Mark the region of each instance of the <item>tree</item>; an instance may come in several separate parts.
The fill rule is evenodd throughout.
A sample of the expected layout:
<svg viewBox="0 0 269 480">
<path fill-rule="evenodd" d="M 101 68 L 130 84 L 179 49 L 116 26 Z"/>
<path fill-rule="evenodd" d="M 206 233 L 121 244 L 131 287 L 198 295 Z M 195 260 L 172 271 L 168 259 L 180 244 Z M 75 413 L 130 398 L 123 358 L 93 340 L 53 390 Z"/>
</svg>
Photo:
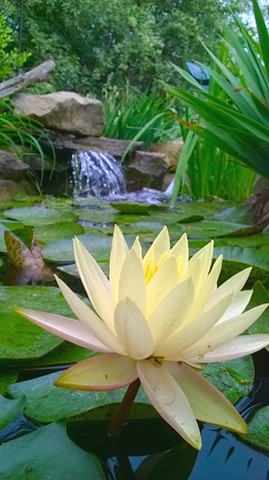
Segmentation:
<svg viewBox="0 0 269 480">
<path fill-rule="evenodd" d="M 170 82 L 175 71 L 170 67 L 170 61 L 182 66 L 187 59 L 196 58 L 203 59 L 203 48 L 200 41 L 205 41 L 213 51 L 216 46 L 223 22 L 227 21 L 230 5 L 245 5 L 245 1 L 225 0 L 147 0 L 140 1 L 130 0 L 75 0 L 24 0 L 24 20 L 22 42 L 24 50 L 32 52 L 27 67 L 31 67 L 51 56 L 56 60 L 57 69 L 48 88 L 55 89 L 75 90 L 79 92 L 101 95 L 102 90 L 114 86 L 121 88 L 128 85 L 139 90 L 154 89 L 160 78 Z M 1 0 L 0 13 L 5 16 L 14 33 L 14 39 L 18 38 L 20 0 Z"/>
</svg>

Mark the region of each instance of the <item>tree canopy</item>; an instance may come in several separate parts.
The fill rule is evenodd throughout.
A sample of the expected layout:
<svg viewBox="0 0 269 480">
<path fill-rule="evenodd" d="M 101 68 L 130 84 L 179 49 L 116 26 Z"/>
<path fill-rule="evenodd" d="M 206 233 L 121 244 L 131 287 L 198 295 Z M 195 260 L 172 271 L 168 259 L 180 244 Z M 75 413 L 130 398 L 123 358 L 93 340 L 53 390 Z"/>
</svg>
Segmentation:
<svg viewBox="0 0 269 480">
<path fill-rule="evenodd" d="M 128 86 L 140 90 L 156 88 L 159 80 L 171 81 L 175 74 L 170 62 L 182 66 L 186 60 L 197 59 L 204 60 L 205 53 L 201 41 L 205 42 L 213 51 L 216 49 L 222 26 L 231 16 L 230 6 L 237 11 L 246 7 L 246 0 L 148 0 L 75 0 L 12 0 L 1 0 L 0 13 L 6 20 L 13 33 L 15 45 L 22 45 L 23 52 L 30 52 L 31 56 L 25 65 L 30 68 L 52 56 L 58 66 L 49 86 L 45 86 L 48 90 L 57 89 L 74 90 L 78 92 L 101 95 L 102 90 L 114 87 L 121 88 Z"/>
</svg>

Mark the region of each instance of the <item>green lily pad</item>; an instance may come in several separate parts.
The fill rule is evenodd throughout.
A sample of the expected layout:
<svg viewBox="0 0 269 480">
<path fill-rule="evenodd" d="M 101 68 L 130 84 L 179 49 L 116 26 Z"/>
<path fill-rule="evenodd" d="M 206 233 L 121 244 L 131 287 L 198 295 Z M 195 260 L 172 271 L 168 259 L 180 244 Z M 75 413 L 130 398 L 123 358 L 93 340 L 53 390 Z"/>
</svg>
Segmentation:
<svg viewBox="0 0 269 480">
<path fill-rule="evenodd" d="M 261 250 L 250 248 L 246 248 L 222 246 L 223 247 L 216 247 L 214 250 L 214 259 L 221 254 L 223 255 L 225 261 L 223 265 L 221 277 L 221 281 L 223 281 L 246 267 L 251 266 L 252 268 L 250 279 L 252 283 L 258 280 L 265 282 L 269 282 L 269 254 Z"/>
<path fill-rule="evenodd" d="M 18 400 L 10 400 L 0 395 L 0 429 L 4 428 L 7 425 L 21 413 L 22 413 L 25 404 L 25 400 L 26 399 L 22 398 Z"/>
<path fill-rule="evenodd" d="M 59 240 L 64 238 L 68 238 L 83 234 L 84 230 L 83 226 L 77 223 L 69 221 L 64 222 L 60 222 L 44 226 L 36 227 L 35 230 L 35 237 L 38 241 L 40 243 L 44 244 L 48 244 Z"/>
<path fill-rule="evenodd" d="M 161 208 L 157 205 L 150 205 L 141 203 L 131 202 L 110 202 L 111 206 L 122 214 L 147 215 L 154 211 L 159 211 L 160 209 Z"/>
<path fill-rule="evenodd" d="M 105 480 L 106 478 L 100 463 L 95 456 L 87 453 L 72 443 L 67 434 L 64 425 L 60 424 L 53 424 L 40 428 L 34 432 L 23 436 L 0 446 L 0 478 L 8 480 L 43 480 L 47 479 L 54 480 L 83 480 L 90 478 L 97 480 Z"/>
<path fill-rule="evenodd" d="M 248 308 L 249 309 L 254 307 L 265 303 L 269 303 L 269 294 L 260 281 L 259 281 L 254 284 L 252 297 L 249 303 Z M 269 309 L 267 308 L 259 318 L 248 328 L 248 332 L 252 334 L 269 334 Z"/>
<path fill-rule="evenodd" d="M 223 254 L 224 259 L 227 260 L 243 264 L 257 267 L 264 270 L 269 271 L 269 258 L 268 254 L 261 251 L 253 248 L 249 248 L 231 247 L 224 246 L 222 247 L 216 247 L 214 250 L 214 259 L 221 254 Z"/>
<path fill-rule="evenodd" d="M 16 382 L 16 381 L 18 377 L 18 372 L 14 370 L 8 371 L 9 370 L 0 369 L 0 394 L 5 394 L 9 385 Z"/>
<path fill-rule="evenodd" d="M 267 406 L 258 411 L 254 417 L 248 422 L 249 431 L 248 435 L 243 439 L 249 442 L 253 445 L 263 450 L 269 451 L 269 407 Z"/>
<path fill-rule="evenodd" d="M 26 225 L 32 226 L 36 226 L 65 222 L 67 217 L 69 221 L 75 221 L 77 218 L 75 214 L 70 210 L 47 208 L 42 205 L 40 206 L 34 205 L 36 206 L 27 207 L 15 208 L 4 211 L 5 217 L 9 218 L 14 219 L 21 222 Z"/>
<path fill-rule="evenodd" d="M 0 286 L 0 308 L 1 312 L 0 319 L 0 361 L 2 365 L 7 359 L 9 365 L 14 364 L 19 360 L 38 358 L 48 353 L 62 343 L 62 340 L 38 327 L 16 313 L 11 309 L 16 308 L 29 308 L 47 311 L 73 317 L 72 313 L 58 288 L 54 287 L 6 287 Z"/>
<path fill-rule="evenodd" d="M 42 251 L 44 259 L 48 262 L 59 263 L 67 263 L 74 262 L 73 245 L 72 238 L 67 238 L 51 243 L 44 247 Z M 95 259 L 97 261 L 104 261 L 108 260 L 110 254 L 112 238 L 98 235 L 78 235 L 78 237 L 86 248 L 88 249 Z"/>
<path fill-rule="evenodd" d="M 246 395 L 250 390 L 254 376 L 254 371 L 253 362 L 250 356 L 246 357 L 225 362 L 212 364 L 208 364 L 206 368 L 201 373 L 212 383 L 233 403 L 234 403 L 242 396 Z"/>
<path fill-rule="evenodd" d="M 13 397 L 17 399 L 25 397 L 26 399 L 25 414 L 41 422 L 47 423 L 73 417 L 97 408 L 98 407 L 113 405 L 112 409 L 109 416 L 111 416 L 114 410 L 114 404 L 120 403 L 127 388 L 123 388 L 112 391 L 104 392 L 90 392 L 67 389 L 53 386 L 53 382 L 61 375 L 61 370 L 59 372 L 40 377 L 35 379 L 22 382 L 12 385 L 8 389 L 8 393 Z M 151 404 L 141 388 L 135 400 L 139 403 Z M 103 418 L 108 418 L 107 408 Z"/>
<path fill-rule="evenodd" d="M 41 367 L 58 366 L 68 365 L 85 359 L 96 353 L 92 352 L 86 349 L 75 345 L 68 342 L 63 342 L 53 350 L 47 354 L 41 357 L 36 359 L 32 359 L 24 362 L 24 365 L 29 365 L 30 368 Z"/>
</svg>

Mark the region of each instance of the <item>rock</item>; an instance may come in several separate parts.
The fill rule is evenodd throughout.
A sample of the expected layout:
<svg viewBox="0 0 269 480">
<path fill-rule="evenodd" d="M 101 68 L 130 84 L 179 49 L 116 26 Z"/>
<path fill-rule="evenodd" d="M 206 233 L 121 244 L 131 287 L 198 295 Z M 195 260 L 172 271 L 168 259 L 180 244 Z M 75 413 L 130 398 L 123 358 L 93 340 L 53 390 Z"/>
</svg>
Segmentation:
<svg viewBox="0 0 269 480">
<path fill-rule="evenodd" d="M 131 160 L 127 163 L 125 173 L 126 171 L 126 178 L 129 191 L 134 191 L 138 190 L 142 188 L 148 187 L 161 190 L 164 177 L 168 167 L 166 160 L 165 161 L 166 154 L 164 153 L 137 151 L 131 156 Z"/>
<path fill-rule="evenodd" d="M 184 144 L 184 142 L 181 138 L 176 140 L 168 141 L 168 142 L 152 144 L 150 147 L 150 151 L 153 152 L 165 153 L 165 160 L 169 163 L 168 168 L 170 168 L 175 167 L 179 158 L 182 149 Z"/>
<path fill-rule="evenodd" d="M 64 132 L 72 133 L 78 136 L 101 136 L 104 126 L 104 121 L 102 103 L 96 99 L 88 98 L 72 92 L 66 92 L 63 91 L 44 95 L 37 95 L 26 93 L 19 93 L 12 97 L 12 102 L 14 107 L 15 113 L 20 115 L 29 116 L 37 120 L 45 126 L 53 130 Z"/>
<path fill-rule="evenodd" d="M 24 180 L 18 183 L 12 180 L 6 179 L 0 179 L 0 202 L 11 201 L 14 197 L 14 195 L 16 195 L 20 193 L 25 194 L 34 194 L 35 192 L 31 183 Z"/>
<path fill-rule="evenodd" d="M 3 150 L 0 150 L 0 179 L 7 179 L 17 181 L 21 180 L 29 169 L 29 165 L 21 161 L 14 153 Z"/>
</svg>

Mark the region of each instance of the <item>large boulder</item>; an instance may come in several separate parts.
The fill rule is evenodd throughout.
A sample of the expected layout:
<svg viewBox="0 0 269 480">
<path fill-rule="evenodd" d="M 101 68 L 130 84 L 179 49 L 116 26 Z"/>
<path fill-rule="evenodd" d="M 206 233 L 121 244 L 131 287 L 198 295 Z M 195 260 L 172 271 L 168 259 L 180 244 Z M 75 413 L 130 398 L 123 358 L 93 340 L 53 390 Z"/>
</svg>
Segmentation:
<svg viewBox="0 0 269 480">
<path fill-rule="evenodd" d="M 102 103 L 96 99 L 88 98 L 72 92 L 66 92 L 62 91 L 44 95 L 37 95 L 26 93 L 19 93 L 13 96 L 12 100 L 15 112 L 20 115 L 29 116 L 37 120 L 45 126 L 50 129 L 58 131 L 72 133 L 78 136 L 101 136 L 104 126 L 104 121 Z"/>
<path fill-rule="evenodd" d="M 10 179 L 8 180 L 18 181 L 24 178 L 25 174 L 29 169 L 29 165 L 21 161 L 14 153 L 3 150 L 0 150 L 0 179 Z"/>
</svg>

